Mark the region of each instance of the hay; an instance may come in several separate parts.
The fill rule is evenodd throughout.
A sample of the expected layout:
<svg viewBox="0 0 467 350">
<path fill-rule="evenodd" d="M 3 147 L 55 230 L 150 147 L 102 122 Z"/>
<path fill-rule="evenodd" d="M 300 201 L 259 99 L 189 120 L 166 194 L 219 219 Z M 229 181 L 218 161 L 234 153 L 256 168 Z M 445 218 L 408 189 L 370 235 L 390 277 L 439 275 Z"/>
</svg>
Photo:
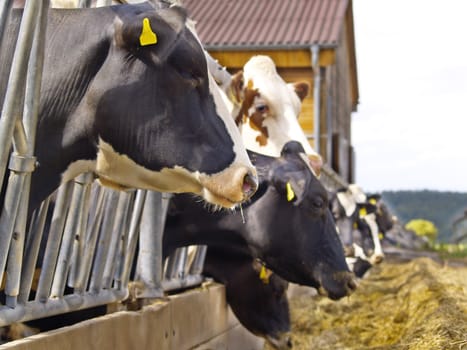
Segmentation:
<svg viewBox="0 0 467 350">
<path fill-rule="evenodd" d="M 291 308 L 293 342 L 295 350 L 306 350 L 317 349 L 321 350 L 334 349 L 356 350 L 364 349 L 387 350 L 391 349 L 430 350 L 438 349 L 449 350 L 467 350 L 467 267 L 451 267 L 441 265 L 428 258 L 419 258 L 407 263 L 392 263 L 386 262 L 372 269 L 370 274 L 360 281 L 358 289 L 352 296 L 336 302 L 320 297 L 298 297 L 290 300 Z M 272 349 L 267 344 L 264 349 Z"/>
</svg>

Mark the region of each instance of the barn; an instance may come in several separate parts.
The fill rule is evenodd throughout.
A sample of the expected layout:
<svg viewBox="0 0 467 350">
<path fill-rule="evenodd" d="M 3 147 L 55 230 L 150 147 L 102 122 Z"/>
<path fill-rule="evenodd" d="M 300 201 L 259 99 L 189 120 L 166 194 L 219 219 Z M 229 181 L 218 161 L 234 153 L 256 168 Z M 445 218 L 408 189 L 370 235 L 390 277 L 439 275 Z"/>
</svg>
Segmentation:
<svg viewBox="0 0 467 350">
<path fill-rule="evenodd" d="M 190 16 L 196 21 L 196 29 L 202 42 L 209 53 L 231 72 L 239 71 L 252 55 L 260 54 L 270 56 L 276 64 L 279 73 L 285 81 L 308 81 L 313 89 L 304 101 L 299 120 L 312 146 L 323 156 L 325 163 L 346 182 L 352 183 L 355 179 L 355 154 L 352 146 L 351 129 L 351 115 L 357 108 L 359 97 L 352 4 L 352 0 L 287 0 L 281 1 L 259 0 L 183 0 Z"/>
</svg>

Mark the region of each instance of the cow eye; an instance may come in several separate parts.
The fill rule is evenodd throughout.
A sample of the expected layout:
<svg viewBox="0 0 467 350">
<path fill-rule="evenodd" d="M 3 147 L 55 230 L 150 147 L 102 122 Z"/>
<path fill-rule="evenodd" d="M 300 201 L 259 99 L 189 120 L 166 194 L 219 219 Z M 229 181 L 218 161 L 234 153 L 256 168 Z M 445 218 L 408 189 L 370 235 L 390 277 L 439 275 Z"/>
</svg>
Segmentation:
<svg viewBox="0 0 467 350">
<path fill-rule="evenodd" d="M 255 106 L 257 112 L 262 113 L 266 113 L 268 110 L 269 109 L 267 105 L 265 104 L 260 104 Z"/>
<path fill-rule="evenodd" d="M 320 197 L 316 197 L 318 198 L 314 198 L 312 202 L 313 206 L 317 209 L 322 209 L 324 206 L 324 200 Z"/>
<path fill-rule="evenodd" d="M 201 85 L 201 79 L 203 78 L 196 76 L 191 72 L 184 70 L 183 70 L 178 73 L 182 76 L 182 78 L 185 80 L 190 83 L 193 87 L 197 87 Z"/>
</svg>

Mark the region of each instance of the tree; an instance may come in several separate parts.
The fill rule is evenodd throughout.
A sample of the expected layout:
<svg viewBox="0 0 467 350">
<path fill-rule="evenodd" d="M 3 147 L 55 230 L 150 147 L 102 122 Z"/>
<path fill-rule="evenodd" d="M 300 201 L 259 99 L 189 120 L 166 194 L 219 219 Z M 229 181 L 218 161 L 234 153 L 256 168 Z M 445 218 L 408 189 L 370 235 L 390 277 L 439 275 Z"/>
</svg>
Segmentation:
<svg viewBox="0 0 467 350">
<path fill-rule="evenodd" d="M 433 242 L 437 239 L 438 229 L 434 223 L 430 221 L 423 219 L 411 219 L 405 226 L 406 229 L 414 232 L 419 236 L 427 237 L 431 242 Z"/>
</svg>

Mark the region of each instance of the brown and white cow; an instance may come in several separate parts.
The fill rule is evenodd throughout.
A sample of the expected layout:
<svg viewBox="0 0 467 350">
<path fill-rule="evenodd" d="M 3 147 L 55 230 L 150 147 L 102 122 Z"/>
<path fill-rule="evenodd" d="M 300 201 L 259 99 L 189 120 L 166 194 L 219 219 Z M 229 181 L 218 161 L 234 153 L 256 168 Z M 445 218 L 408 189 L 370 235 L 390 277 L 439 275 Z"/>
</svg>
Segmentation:
<svg viewBox="0 0 467 350">
<path fill-rule="evenodd" d="M 295 140 L 302 144 L 309 159 L 310 164 L 315 174 L 319 176 L 322 163 L 322 158 L 311 146 L 298 121 L 302 101 L 307 95 L 310 87 L 307 82 L 286 83 L 278 73 L 274 62 L 269 56 L 258 55 L 253 57 L 244 65 L 243 70 L 234 75 L 227 90 L 227 95 L 233 103 L 232 114 L 240 128 L 244 144 L 248 150 L 269 156 L 278 157 L 282 148 L 288 141 Z M 214 76 L 221 74 L 223 70 L 219 70 Z M 219 80 L 226 80 L 225 75 Z M 208 59 L 208 67 L 211 67 Z"/>
</svg>

